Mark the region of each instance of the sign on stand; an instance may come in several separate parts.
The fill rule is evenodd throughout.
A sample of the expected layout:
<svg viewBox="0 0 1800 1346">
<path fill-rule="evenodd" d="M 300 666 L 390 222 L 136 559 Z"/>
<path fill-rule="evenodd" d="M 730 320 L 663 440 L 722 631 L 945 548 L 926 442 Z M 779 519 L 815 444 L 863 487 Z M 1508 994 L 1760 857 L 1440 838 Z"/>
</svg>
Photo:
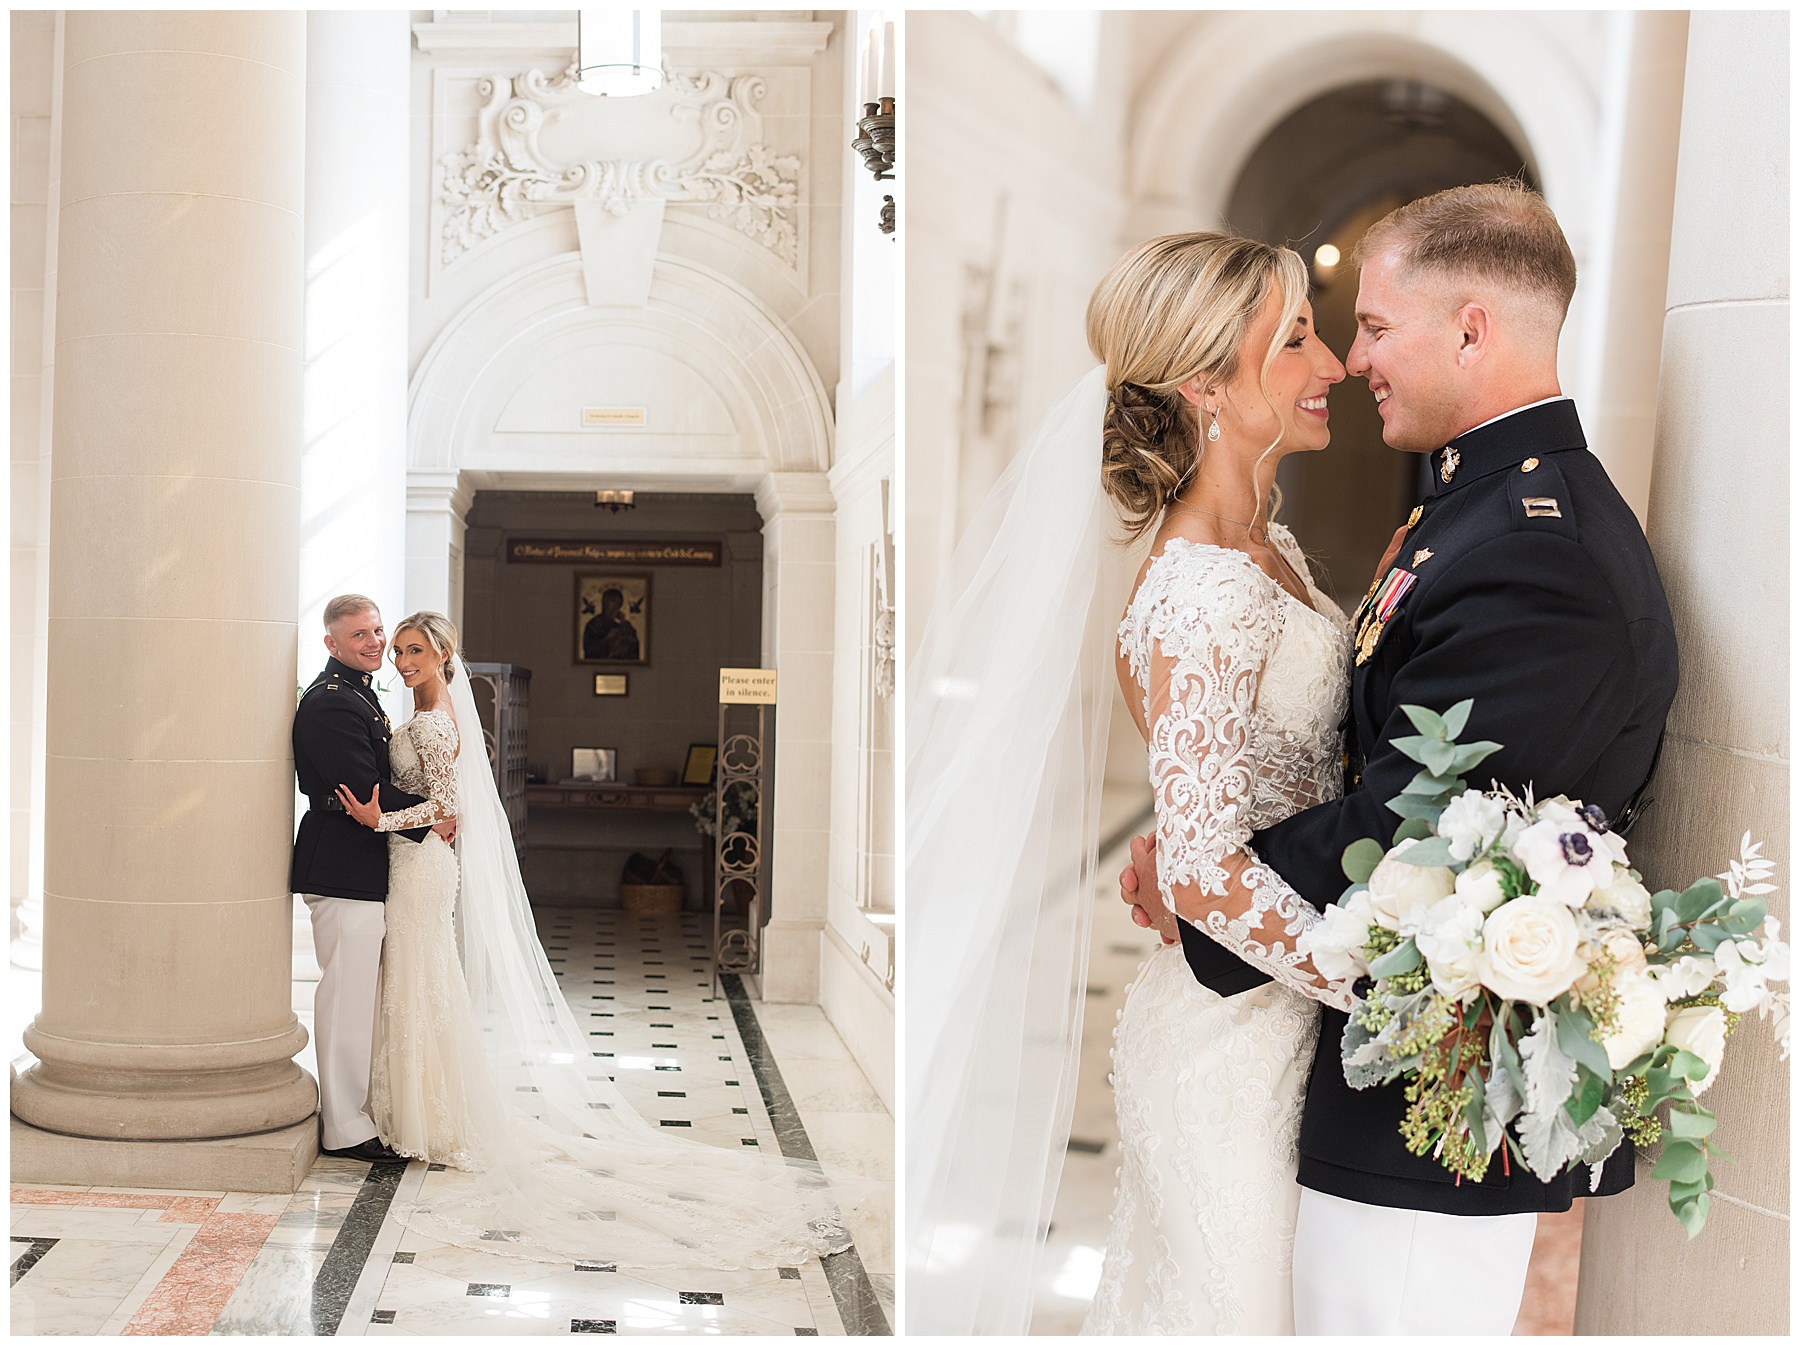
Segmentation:
<svg viewBox="0 0 1800 1346">
<path fill-rule="evenodd" d="M 721 669 L 719 684 L 718 750 L 715 801 L 715 875 L 713 911 L 713 996 L 719 995 L 718 975 L 723 972 L 757 973 L 761 963 L 761 937 L 767 902 L 766 838 L 768 834 L 767 784 L 768 710 L 776 704 L 778 672 L 771 669 Z M 726 929 L 722 916 L 728 899 L 744 914 L 744 927 Z"/>
</svg>

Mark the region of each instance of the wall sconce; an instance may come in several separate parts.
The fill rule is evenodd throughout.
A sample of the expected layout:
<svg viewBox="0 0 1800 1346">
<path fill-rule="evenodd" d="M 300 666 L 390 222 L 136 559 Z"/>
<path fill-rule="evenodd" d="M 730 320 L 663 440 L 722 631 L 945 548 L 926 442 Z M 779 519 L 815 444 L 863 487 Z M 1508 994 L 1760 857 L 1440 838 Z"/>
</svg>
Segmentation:
<svg viewBox="0 0 1800 1346">
<path fill-rule="evenodd" d="M 663 83 L 660 11 L 595 7 L 578 9 L 577 86 L 585 93 L 598 96 L 634 96 L 654 92 Z"/>
<path fill-rule="evenodd" d="M 615 514 L 621 511 L 634 508 L 634 490 L 596 490 L 594 503 L 596 507 L 605 507 Z"/>
<path fill-rule="evenodd" d="M 851 143 L 877 181 L 893 180 L 896 148 L 895 124 L 896 110 L 895 87 L 895 23 L 885 22 L 879 32 L 872 32 L 864 54 L 860 98 L 865 114 L 856 124 L 861 135 Z M 894 197 L 885 195 L 879 221 L 882 233 L 892 235 L 895 228 Z"/>
</svg>

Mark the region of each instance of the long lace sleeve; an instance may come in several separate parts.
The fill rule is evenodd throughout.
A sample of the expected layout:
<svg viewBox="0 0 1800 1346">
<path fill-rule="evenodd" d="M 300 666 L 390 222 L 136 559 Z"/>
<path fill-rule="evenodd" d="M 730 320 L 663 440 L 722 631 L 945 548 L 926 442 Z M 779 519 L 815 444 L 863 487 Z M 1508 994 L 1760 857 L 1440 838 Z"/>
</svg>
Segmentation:
<svg viewBox="0 0 1800 1346">
<path fill-rule="evenodd" d="M 383 832 L 405 831 L 430 825 L 456 816 L 458 809 L 456 777 L 457 731 L 451 715 L 431 712 L 416 717 L 408 725 L 426 779 L 428 797 L 424 803 L 380 816 L 376 830 Z"/>
<path fill-rule="evenodd" d="M 1193 567 L 1166 591 L 1150 616 L 1147 664 L 1135 670 L 1146 695 L 1151 780 L 1155 796 L 1159 888 L 1166 904 L 1235 955 L 1306 996 L 1346 1011 L 1355 1005 L 1349 981 L 1328 982 L 1293 945 L 1299 935 L 1323 918 L 1245 846 L 1252 830 L 1245 818 L 1258 772 L 1251 732 L 1261 674 L 1282 620 L 1273 581 L 1235 560 Z M 1229 867 L 1246 858 L 1235 878 Z"/>
</svg>

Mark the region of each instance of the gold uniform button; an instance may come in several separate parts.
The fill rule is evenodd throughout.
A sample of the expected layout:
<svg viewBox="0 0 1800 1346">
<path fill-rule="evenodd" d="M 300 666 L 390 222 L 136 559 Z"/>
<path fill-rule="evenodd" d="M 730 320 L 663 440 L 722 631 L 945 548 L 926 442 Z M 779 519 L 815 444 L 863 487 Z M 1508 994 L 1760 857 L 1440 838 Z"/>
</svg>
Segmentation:
<svg viewBox="0 0 1800 1346">
<path fill-rule="evenodd" d="M 1528 457 L 1521 465 L 1521 471 L 1527 473 L 1535 470 L 1539 465 L 1539 459 L 1536 457 Z"/>
</svg>

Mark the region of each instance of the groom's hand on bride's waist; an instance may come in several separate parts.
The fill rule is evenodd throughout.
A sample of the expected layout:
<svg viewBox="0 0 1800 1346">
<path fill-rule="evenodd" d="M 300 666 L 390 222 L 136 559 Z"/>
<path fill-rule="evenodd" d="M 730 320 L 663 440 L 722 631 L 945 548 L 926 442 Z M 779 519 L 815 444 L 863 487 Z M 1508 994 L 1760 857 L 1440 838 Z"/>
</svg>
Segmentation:
<svg viewBox="0 0 1800 1346">
<path fill-rule="evenodd" d="M 1120 874 L 1120 897 L 1130 907 L 1132 920 L 1142 928 L 1157 929 L 1164 945 L 1178 943 L 1179 937 L 1174 916 L 1157 904 L 1157 911 L 1153 913 L 1139 901 L 1139 892 L 1156 893 L 1157 887 L 1154 834 L 1132 837 L 1129 847 L 1132 861 Z"/>
</svg>

